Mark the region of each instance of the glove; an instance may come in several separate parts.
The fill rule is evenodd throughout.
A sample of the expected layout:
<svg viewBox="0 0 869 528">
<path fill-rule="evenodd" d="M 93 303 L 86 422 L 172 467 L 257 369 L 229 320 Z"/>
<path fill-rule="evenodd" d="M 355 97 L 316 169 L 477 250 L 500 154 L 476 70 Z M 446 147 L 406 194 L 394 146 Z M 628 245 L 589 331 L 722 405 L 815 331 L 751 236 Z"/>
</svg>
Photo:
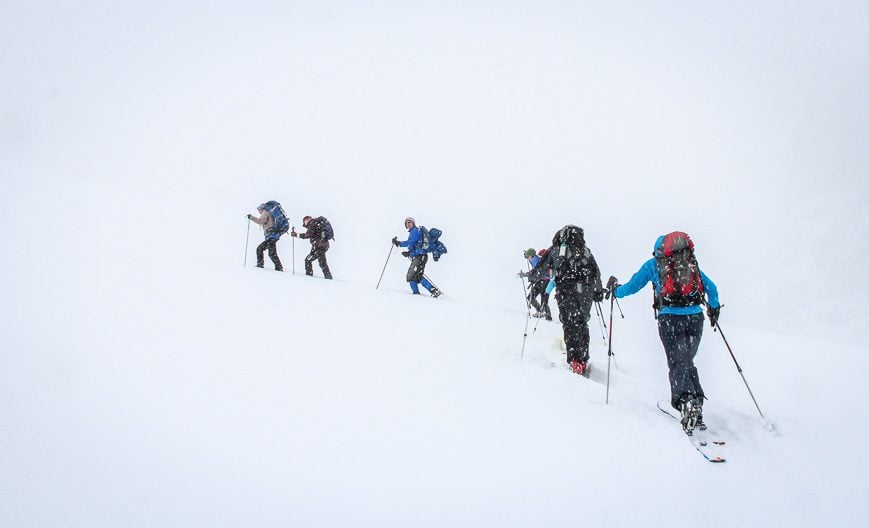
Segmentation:
<svg viewBox="0 0 869 528">
<path fill-rule="evenodd" d="M 290 233 L 291 237 L 297 237 L 298 235 L 298 233 L 294 231 L 290 231 L 292 232 Z"/>
<path fill-rule="evenodd" d="M 517 275 L 516 274 L 517 278 L 523 278 L 528 276 L 528 274 L 529 273 L 520 271 Z"/>
<path fill-rule="evenodd" d="M 248 214 L 246 215 L 247 219 L 252 220 L 253 218 L 254 217 L 250 214 Z"/>
<path fill-rule="evenodd" d="M 401 253 L 403 257 L 409 257 L 409 251 L 404 251 Z"/>
<path fill-rule="evenodd" d="M 593 295 L 593 301 L 596 302 L 601 302 L 604 298 L 604 292 L 601 288 L 601 290 L 596 290 Z"/>
<path fill-rule="evenodd" d="M 610 299 L 610 295 L 614 295 L 615 289 L 619 287 L 619 284 L 615 276 L 611 276 L 607 281 L 606 292 L 606 299 Z"/>
<path fill-rule="evenodd" d="M 400 244 L 397 238 L 398 237 L 393 237 L 392 242 L 394 246 L 399 247 Z"/>
<path fill-rule="evenodd" d="M 710 325 L 714 328 L 717 324 L 719 317 L 721 308 L 719 307 L 712 308 L 714 307 L 707 307 L 707 314 L 710 321 Z"/>
</svg>

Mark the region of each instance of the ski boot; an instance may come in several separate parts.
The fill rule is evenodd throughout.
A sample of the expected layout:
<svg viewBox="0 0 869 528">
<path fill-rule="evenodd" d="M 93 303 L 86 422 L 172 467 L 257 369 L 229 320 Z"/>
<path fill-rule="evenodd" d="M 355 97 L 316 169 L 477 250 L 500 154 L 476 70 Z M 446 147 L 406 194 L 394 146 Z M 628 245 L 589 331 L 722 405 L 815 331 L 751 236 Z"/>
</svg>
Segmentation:
<svg viewBox="0 0 869 528">
<path fill-rule="evenodd" d="M 692 396 L 688 395 L 682 399 L 680 406 L 681 417 L 680 422 L 686 435 L 692 436 L 694 429 L 698 426 L 698 422 L 703 423 L 699 420 L 702 410 L 702 404 Z M 705 423 L 703 427 L 705 430 Z"/>
<path fill-rule="evenodd" d="M 587 378 L 589 375 L 589 364 L 585 361 L 571 360 L 569 363 L 569 367 L 572 372 L 580 375 Z"/>
</svg>

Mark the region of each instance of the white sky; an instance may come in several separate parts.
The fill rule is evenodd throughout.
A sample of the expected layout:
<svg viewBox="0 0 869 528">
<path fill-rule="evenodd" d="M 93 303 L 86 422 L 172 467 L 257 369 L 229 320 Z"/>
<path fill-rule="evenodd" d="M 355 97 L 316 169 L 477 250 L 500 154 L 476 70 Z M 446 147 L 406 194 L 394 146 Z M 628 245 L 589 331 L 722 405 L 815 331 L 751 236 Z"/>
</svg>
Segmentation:
<svg viewBox="0 0 869 528">
<path fill-rule="evenodd" d="M 479 286 L 514 268 L 513 255 L 528 245 L 543 247 L 556 229 L 566 223 L 582 224 L 604 270 L 626 280 L 645 258 L 656 235 L 679 228 L 694 235 L 704 269 L 718 281 L 732 317 L 753 317 L 759 309 L 779 329 L 838 328 L 860 336 L 866 330 L 865 313 L 856 302 L 867 289 L 851 280 L 867 261 L 866 167 L 867 8 L 863 2 L 782 2 L 685 5 L 666 2 L 633 2 L 610 6 L 571 2 L 305 3 L 264 2 L 117 3 L 4 2 L 0 9 L 0 64 L 6 80 L 0 88 L 0 157 L 6 230 L 17 231 L 15 218 L 48 193 L 77 189 L 87 196 L 77 207 L 84 208 L 110 184 L 125 190 L 146 210 L 174 213 L 194 200 L 211 227 L 199 236 L 223 241 L 231 225 L 215 217 L 245 212 L 266 198 L 282 199 L 296 218 L 313 211 L 330 216 L 360 270 L 362 251 L 391 238 L 407 214 L 444 229 L 456 274 Z M 497 295 L 498 282 L 481 294 Z"/>
</svg>

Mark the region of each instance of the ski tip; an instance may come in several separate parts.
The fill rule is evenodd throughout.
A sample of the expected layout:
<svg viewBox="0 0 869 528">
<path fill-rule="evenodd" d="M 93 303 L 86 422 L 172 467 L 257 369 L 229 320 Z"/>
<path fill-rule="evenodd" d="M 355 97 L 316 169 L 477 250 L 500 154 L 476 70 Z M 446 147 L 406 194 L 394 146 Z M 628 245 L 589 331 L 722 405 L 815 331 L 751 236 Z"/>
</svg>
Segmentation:
<svg viewBox="0 0 869 528">
<path fill-rule="evenodd" d="M 727 460 L 721 457 L 711 457 L 713 458 L 709 458 L 709 461 L 713 463 L 723 463 Z"/>
</svg>

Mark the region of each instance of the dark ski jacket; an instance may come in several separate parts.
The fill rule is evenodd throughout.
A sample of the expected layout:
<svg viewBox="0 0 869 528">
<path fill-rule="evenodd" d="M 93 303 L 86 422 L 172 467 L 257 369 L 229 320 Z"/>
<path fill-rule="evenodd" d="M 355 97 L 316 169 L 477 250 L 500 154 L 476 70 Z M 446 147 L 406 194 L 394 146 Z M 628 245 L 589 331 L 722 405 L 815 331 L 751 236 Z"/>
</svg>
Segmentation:
<svg viewBox="0 0 869 528">
<path fill-rule="evenodd" d="M 573 248 L 567 245 L 552 245 L 547 253 L 537 264 L 531 272 L 530 279 L 535 282 L 544 278 L 547 271 L 551 268 L 554 273 L 553 277 L 559 290 L 574 288 L 581 293 L 593 293 L 602 290 L 599 268 L 593 255 L 588 247 L 583 245 L 579 248 Z"/>
<path fill-rule="evenodd" d="M 550 275 L 550 270 L 548 267 L 544 269 L 538 266 L 542 260 L 542 256 L 534 256 L 529 261 L 531 269 L 528 273 L 524 275 L 530 277 L 529 283 L 533 284 L 537 282 L 549 282 L 551 278 Z M 539 268 L 540 272 L 533 276 L 534 270 Z"/>
<path fill-rule="evenodd" d="M 306 229 L 306 233 L 300 233 L 298 236 L 303 239 L 309 239 L 312 245 L 321 248 L 329 248 L 329 243 L 324 227 L 327 220 L 321 216 L 309 220 Z"/>
</svg>

